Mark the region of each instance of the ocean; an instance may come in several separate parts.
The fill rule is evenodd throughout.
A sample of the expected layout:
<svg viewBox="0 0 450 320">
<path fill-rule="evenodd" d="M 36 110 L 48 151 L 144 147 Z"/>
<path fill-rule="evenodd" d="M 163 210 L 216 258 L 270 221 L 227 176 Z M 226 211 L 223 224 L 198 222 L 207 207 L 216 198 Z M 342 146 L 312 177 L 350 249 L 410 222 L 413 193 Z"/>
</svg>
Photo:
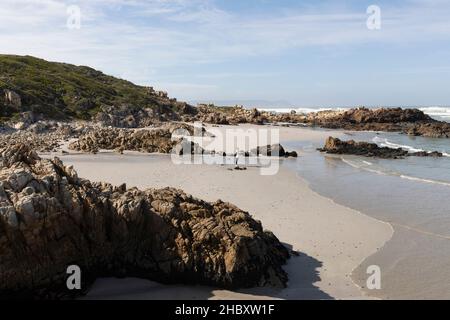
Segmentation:
<svg viewBox="0 0 450 320">
<path fill-rule="evenodd" d="M 410 136 L 397 133 L 368 132 L 340 131 L 340 139 L 373 142 L 381 146 L 396 148 L 401 147 L 412 152 L 422 150 L 443 152 L 445 156 L 441 158 L 432 158 L 410 157 L 403 159 L 381 159 L 353 156 L 329 155 L 318 152 L 315 148 L 322 147 L 324 143 L 281 141 L 287 148 L 301 150 L 301 157 L 295 162 L 285 162 L 303 178 L 307 180 L 313 190 L 341 204 L 359 211 L 374 218 L 390 223 L 395 231 L 392 239 L 374 255 L 365 260 L 354 272 L 352 276 L 357 284 L 365 289 L 367 276 L 367 266 L 374 265 L 380 266 L 382 277 L 382 286 L 380 290 L 372 290 L 364 289 L 368 295 L 384 298 L 400 299 L 443 298 L 450 299 L 450 211 L 450 139 L 438 139 Z M 442 120 L 450 120 L 450 108 L 429 108 L 427 113 Z M 334 135 L 334 130 L 328 130 L 330 136 Z"/>
</svg>

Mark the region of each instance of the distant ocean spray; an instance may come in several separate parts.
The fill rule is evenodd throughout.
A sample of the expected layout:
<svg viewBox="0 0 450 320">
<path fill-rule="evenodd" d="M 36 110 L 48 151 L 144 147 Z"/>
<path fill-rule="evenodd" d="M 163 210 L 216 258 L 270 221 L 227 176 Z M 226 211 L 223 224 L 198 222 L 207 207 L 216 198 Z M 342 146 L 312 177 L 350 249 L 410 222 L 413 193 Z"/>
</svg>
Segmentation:
<svg viewBox="0 0 450 320">
<path fill-rule="evenodd" d="M 425 108 L 420 108 L 420 110 L 434 118 L 438 119 L 443 121 L 450 122 L 450 107 L 423 107 Z"/>
</svg>

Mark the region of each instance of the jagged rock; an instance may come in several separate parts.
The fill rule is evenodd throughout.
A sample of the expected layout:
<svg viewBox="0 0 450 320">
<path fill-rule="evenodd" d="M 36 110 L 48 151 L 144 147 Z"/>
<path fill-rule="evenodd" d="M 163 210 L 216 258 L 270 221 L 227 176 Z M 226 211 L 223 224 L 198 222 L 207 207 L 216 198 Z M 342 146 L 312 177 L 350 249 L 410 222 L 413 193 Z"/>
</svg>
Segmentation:
<svg viewBox="0 0 450 320">
<path fill-rule="evenodd" d="M 215 124 L 238 124 L 242 123 L 263 124 L 269 123 L 274 124 L 298 124 L 335 129 L 356 130 L 385 131 L 406 133 L 412 135 L 417 135 L 429 137 L 446 138 L 450 138 L 450 123 L 439 121 L 433 119 L 420 110 L 416 109 L 388 108 L 371 109 L 365 108 L 356 108 L 348 110 L 333 110 L 314 112 L 306 114 L 291 113 L 277 113 L 262 111 L 255 109 L 250 110 L 242 107 L 216 107 L 212 105 L 200 105 L 196 114 L 190 119 Z"/>
<path fill-rule="evenodd" d="M 133 107 L 125 105 L 120 106 L 104 106 L 101 111 L 96 116 L 94 120 L 100 122 L 104 126 L 111 126 L 121 128 L 127 128 L 146 127 L 151 125 L 158 121 L 157 113 L 156 109 L 148 108 L 144 109 L 144 108 Z"/>
<path fill-rule="evenodd" d="M 421 111 L 417 109 L 387 108 L 374 109 L 362 108 L 357 108 L 344 111 L 340 110 L 336 111 L 323 111 L 308 114 L 307 118 L 308 122 L 313 122 L 322 126 L 334 124 L 339 127 L 346 125 L 353 125 L 373 123 L 381 124 L 385 123 L 394 124 L 405 122 L 432 121 L 434 120 Z"/>
<path fill-rule="evenodd" d="M 30 125 L 26 129 L 9 132 L 5 134 L 0 134 L 0 145 L 3 146 L 11 144 L 16 144 L 20 143 L 29 145 L 34 150 L 38 152 L 54 152 L 61 146 L 62 142 L 69 139 L 77 136 L 89 128 L 87 125 L 81 126 L 76 126 L 76 123 L 60 123 L 52 121 L 39 121 Z"/>
<path fill-rule="evenodd" d="M 300 115 L 288 113 L 275 113 L 257 110 L 258 109 L 246 109 L 241 106 L 219 108 L 212 105 L 199 105 L 197 108 L 198 111 L 193 118 L 193 120 L 214 124 L 237 124 L 244 123 L 259 124 L 283 122 L 298 123 L 304 121 L 305 117 L 304 115 Z"/>
<path fill-rule="evenodd" d="M 357 155 L 369 157 L 377 157 L 389 159 L 395 159 L 402 158 L 408 156 L 423 156 L 441 157 L 444 155 L 439 152 L 423 152 L 409 153 L 408 151 L 401 148 L 397 148 L 397 149 L 385 147 L 379 147 L 376 143 L 360 142 L 355 142 L 354 140 L 344 141 L 333 137 L 329 137 L 326 141 L 324 147 L 318 150 L 322 152 L 333 154 L 342 154 Z"/>
<path fill-rule="evenodd" d="M 73 168 L 65 167 L 59 159 L 49 160 L 41 159 L 25 145 L 13 145 L 1 150 L 2 159 L 0 169 L 0 297 L 12 298 L 16 297 L 57 298 L 80 295 L 80 291 L 68 291 L 66 285 L 68 265 L 78 265 L 82 271 L 82 288 L 86 291 L 97 276 L 122 276 L 139 277 L 166 283 L 186 283 L 212 285 L 227 288 L 249 287 L 264 285 L 284 286 L 288 279 L 281 267 L 289 257 L 289 252 L 272 233 L 263 230 L 260 222 L 254 220 L 250 215 L 231 204 L 220 201 L 210 203 L 202 201 L 173 188 L 140 190 L 135 188 L 127 190 L 126 185 L 115 187 L 106 183 L 95 183 L 79 178 Z M 26 178 L 20 183 L 14 183 L 18 173 Z"/>
<path fill-rule="evenodd" d="M 163 153 L 170 153 L 173 148 L 179 141 L 172 141 L 172 133 L 166 129 L 142 130 L 130 130 L 114 128 L 97 128 L 97 129 L 88 131 L 88 132 L 80 137 L 77 141 L 73 142 L 69 145 L 69 149 L 79 151 L 96 153 L 101 149 L 122 151 L 124 150 L 145 152 L 152 153 L 156 152 Z"/>
<path fill-rule="evenodd" d="M 181 129 L 181 133 L 191 136 L 199 135 L 204 136 L 210 135 L 203 127 L 196 129 L 191 125 L 179 123 L 166 123 L 154 129 L 141 129 L 137 130 L 113 128 L 97 128 L 89 129 L 85 134 L 81 135 L 77 141 L 73 142 L 69 145 L 69 149 L 79 151 L 97 153 L 100 149 L 111 150 L 115 150 L 121 153 L 126 150 L 129 151 L 135 151 L 151 153 L 170 153 L 174 150 L 175 153 L 181 155 L 188 144 L 191 145 L 191 154 L 201 154 L 205 152 L 198 144 L 189 142 L 185 139 L 183 135 L 177 136 L 176 130 Z"/>
<path fill-rule="evenodd" d="M 406 134 L 417 136 L 422 136 L 434 138 L 450 138 L 450 123 L 437 121 L 436 122 L 426 123 L 417 124 L 409 127 L 403 130 Z"/>
<path fill-rule="evenodd" d="M 358 108 L 345 111 L 339 110 L 322 111 L 308 114 L 306 117 L 305 122 L 311 125 L 334 129 L 357 130 L 384 131 L 401 132 L 413 135 L 417 135 L 429 137 L 446 138 L 450 137 L 450 123 L 438 121 L 433 119 L 418 109 L 384 108 L 376 109 Z"/>
<path fill-rule="evenodd" d="M 424 151 L 421 151 L 417 152 L 409 153 L 410 156 L 427 157 L 443 157 L 443 153 L 442 152 L 434 151 L 430 152 Z"/>
<path fill-rule="evenodd" d="M 187 121 L 198 110 L 184 102 L 178 102 L 172 99 L 169 100 L 167 97 L 154 94 L 152 94 L 152 99 L 155 99 L 155 104 L 151 107 L 146 108 L 128 105 L 112 106 L 103 106 L 100 112 L 95 116 L 94 121 L 98 122 L 104 126 L 111 126 L 121 128 L 140 128 L 152 126 L 161 122 L 172 121 Z"/>
</svg>

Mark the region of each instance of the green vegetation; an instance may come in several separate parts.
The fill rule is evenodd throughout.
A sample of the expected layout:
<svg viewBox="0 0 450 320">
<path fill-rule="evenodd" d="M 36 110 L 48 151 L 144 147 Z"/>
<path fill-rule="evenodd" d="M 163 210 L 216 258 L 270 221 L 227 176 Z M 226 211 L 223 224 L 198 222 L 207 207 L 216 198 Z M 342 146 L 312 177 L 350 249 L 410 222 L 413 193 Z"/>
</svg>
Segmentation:
<svg viewBox="0 0 450 320">
<path fill-rule="evenodd" d="M 60 119 L 72 118 L 81 119 L 89 119 L 98 112 L 102 106 L 120 106 L 125 105 L 136 108 L 152 108 L 161 105 L 169 106 L 176 109 L 176 104 L 171 105 L 168 99 L 164 100 L 150 93 L 146 87 L 138 86 L 130 82 L 106 75 L 101 72 L 85 66 L 76 66 L 68 64 L 51 62 L 28 56 L 0 55 L 0 119 L 10 119 L 21 112 L 33 111 L 49 118 Z M 19 110 L 5 105 L 3 97 L 4 89 L 9 89 L 20 95 L 22 104 Z"/>
</svg>

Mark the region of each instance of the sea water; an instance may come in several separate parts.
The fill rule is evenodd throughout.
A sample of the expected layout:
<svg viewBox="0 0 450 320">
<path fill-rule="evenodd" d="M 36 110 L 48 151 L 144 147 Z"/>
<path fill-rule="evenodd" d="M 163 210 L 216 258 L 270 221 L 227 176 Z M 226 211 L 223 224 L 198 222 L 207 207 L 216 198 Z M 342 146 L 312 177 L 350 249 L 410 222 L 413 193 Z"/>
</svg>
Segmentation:
<svg viewBox="0 0 450 320">
<path fill-rule="evenodd" d="M 356 283 L 365 289 L 368 276 L 367 269 L 370 265 L 380 266 L 382 277 L 382 286 L 380 290 L 372 290 L 364 289 L 368 295 L 384 298 L 450 298 L 450 221 L 450 139 L 436 139 L 410 136 L 396 133 L 358 132 L 345 132 L 341 137 L 346 140 L 367 141 L 393 148 L 401 147 L 412 152 L 424 150 L 442 152 L 445 157 L 435 158 L 407 157 L 403 159 L 382 159 L 343 155 L 331 155 L 320 153 L 315 149 L 323 146 L 323 142 L 282 142 L 287 148 L 301 150 L 301 157 L 295 162 L 286 162 L 286 165 L 293 167 L 299 175 L 307 180 L 313 190 L 339 203 L 391 224 L 394 229 L 394 237 L 375 254 L 362 263 L 353 273 L 353 278 Z"/>
</svg>

